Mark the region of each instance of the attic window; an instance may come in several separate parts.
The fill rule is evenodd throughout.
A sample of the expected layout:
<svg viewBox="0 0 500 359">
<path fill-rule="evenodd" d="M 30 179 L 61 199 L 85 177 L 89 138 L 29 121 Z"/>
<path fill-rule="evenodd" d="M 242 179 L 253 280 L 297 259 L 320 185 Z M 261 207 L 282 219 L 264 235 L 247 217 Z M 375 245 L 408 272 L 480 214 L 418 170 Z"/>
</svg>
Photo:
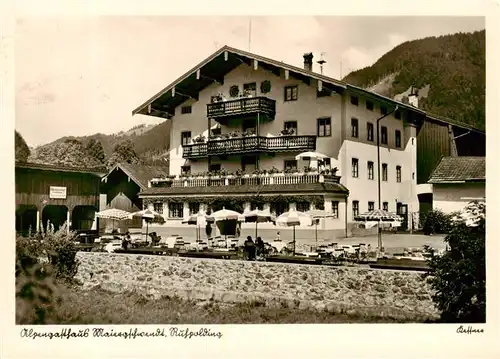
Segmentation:
<svg viewBox="0 0 500 359">
<path fill-rule="evenodd" d="M 387 108 L 388 107 L 382 106 L 380 107 L 380 111 L 382 115 L 386 115 L 388 113 Z"/>
<path fill-rule="evenodd" d="M 397 111 L 395 111 L 394 115 L 396 119 L 401 119 L 401 113 L 398 109 Z"/>
<path fill-rule="evenodd" d="M 183 106 L 181 109 L 181 114 L 188 114 L 192 113 L 192 106 Z"/>
<path fill-rule="evenodd" d="M 369 101 L 366 101 L 366 108 L 371 111 L 374 109 L 374 105 L 373 102 Z"/>
<path fill-rule="evenodd" d="M 351 104 L 356 105 L 354 106 L 358 106 L 359 101 L 358 98 L 359 97 L 351 96 Z"/>
</svg>

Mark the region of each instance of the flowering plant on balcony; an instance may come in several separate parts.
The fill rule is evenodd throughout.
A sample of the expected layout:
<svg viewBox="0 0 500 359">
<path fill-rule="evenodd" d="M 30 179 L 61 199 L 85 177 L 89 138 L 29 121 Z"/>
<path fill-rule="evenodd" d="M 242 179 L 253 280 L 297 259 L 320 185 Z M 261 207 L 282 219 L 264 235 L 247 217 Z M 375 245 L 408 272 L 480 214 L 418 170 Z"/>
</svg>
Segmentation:
<svg viewBox="0 0 500 359">
<path fill-rule="evenodd" d="M 256 133 L 255 129 L 249 129 L 245 131 L 244 131 L 242 135 L 244 137 L 252 136 L 256 135 Z"/>
<path fill-rule="evenodd" d="M 320 171 L 320 174 L 325 175 L 336 175 L 336 174 L 338 170 L 337 166 L 332 169 L 324 169 Z"/>
<path fill-rule="evenodd" d="M 192 139 L 193 143 L 204 143 L 206 141 L 206 137 L 203 135 L 201 135 L 196 137 Z"/>
<path fill-rule="evenodd" d="M 280 132 L 280 135 L 283 136 L 290 136 L 295 135 L 295 130 L 292 128 L 286 128 Z"/>
<path fill-rule="evenodd" d="M 318 172 L 318 168 L 309 166 L 304 166 L 304 173 L 316 173 Z"/>
</svg>

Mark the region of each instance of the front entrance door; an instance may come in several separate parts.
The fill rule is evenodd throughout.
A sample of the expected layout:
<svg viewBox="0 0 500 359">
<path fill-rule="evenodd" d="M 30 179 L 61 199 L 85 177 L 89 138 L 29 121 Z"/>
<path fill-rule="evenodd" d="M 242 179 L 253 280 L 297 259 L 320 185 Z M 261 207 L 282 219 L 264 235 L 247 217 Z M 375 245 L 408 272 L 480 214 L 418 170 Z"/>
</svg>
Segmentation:
<svg viewBox="0 0 500 359">
<path fill-rule="evenodd" d="M 408 230 L 408 205 L 406 204 L 401 203 L 397 203 L 397 214 L 403 218 L 403 220 L 400 228 L 404 231 Z"/>
</svg>

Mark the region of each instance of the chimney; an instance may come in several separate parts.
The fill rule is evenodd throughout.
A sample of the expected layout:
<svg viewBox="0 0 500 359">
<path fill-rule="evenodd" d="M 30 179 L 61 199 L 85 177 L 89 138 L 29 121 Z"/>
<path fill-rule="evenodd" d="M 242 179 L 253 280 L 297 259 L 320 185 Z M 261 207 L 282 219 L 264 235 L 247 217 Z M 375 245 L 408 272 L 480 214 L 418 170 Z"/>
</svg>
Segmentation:
<svg viewBox="0 0 500 359">
<path fill-rule="evenodd" d="M 410 92 L 408 96 L 408 101 L 411 106 L 418 108 L 418 104 L 419 100 L 418 95 L 418 90 L 412 85 L 410 89 Z"/>
<path fill-rule="evenodd" d="M 313 71 L 313 66 L 312 68 L 313 62 L 313 54 L 311 53 L 306 53 L 303 55 L 304 61 L 304 69 L 307 71 Z"/>
</svg>

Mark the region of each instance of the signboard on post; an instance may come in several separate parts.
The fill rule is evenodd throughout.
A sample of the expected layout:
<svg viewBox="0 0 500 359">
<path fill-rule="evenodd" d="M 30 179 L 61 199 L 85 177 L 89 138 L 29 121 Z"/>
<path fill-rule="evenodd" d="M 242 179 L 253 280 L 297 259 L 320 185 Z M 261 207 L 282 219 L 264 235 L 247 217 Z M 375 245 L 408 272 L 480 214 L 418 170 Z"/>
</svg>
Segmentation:
<svg viewBox="0 0 500 359">
<path fill-rule="evenodd" d="M 49 195 L 50 199 L 66 199 L 67 197 L 67 187 L 55 186 L 50 186 L 50 190 Z"/>
</svg>

